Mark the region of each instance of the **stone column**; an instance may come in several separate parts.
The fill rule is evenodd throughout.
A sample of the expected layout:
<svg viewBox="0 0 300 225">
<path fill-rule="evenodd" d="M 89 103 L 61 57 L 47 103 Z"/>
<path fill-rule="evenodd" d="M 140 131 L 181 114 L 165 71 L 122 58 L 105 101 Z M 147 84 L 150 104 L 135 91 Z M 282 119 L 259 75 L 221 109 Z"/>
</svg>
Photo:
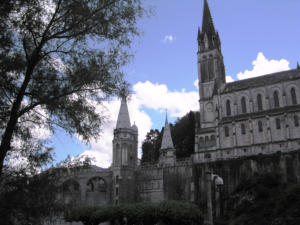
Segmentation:
<svg viewBox="0 0 300 225">
<path fill-rule="evenodd" d="M 206 185 L 207 203 L 207 216 L 206 220 L 204 224 L 207 225 L 213 225 L 213 221 L 212 204 L 212 197 L 211 188 L 212 174 L 210 170 L 207 165 L 205 174 L 206 176 Z"/>
</svg>

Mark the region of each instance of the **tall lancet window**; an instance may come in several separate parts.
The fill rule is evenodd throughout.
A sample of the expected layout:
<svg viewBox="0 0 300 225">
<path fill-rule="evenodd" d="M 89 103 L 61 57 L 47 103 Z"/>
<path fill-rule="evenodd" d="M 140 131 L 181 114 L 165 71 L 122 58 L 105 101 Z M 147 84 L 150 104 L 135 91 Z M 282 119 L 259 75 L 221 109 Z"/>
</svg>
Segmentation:
<svg viewBox="0 0 300 225">
<path fill-rule="evenodd" d="M 208 81 L 207 66 L 207 61 L 203 61 L 200 66 L 201 66 L 201 76 L 202 82 L 204 82 Z"/>
<path fill-rule="evenodd" d="M 273 95 L 274 101 L 274 108 L 276 108 L 280 107 L 279 100 L 279 98 L 278 91 L 274 91 Z"/>
<path fill-rule="evenodd" d="M 263 126 L 262 121 L 258 121 L 258 131 L 261 132 L 263 131 Z"/>
<path fill-rule="evenodd" d="M 242 113 L 247 113 L 247 110 L 246 101 L 245 97 L 242 97 L 241 101 Z"/>
<path fill-rule="evenodd" d="M 262 101 L 262 97 L 261 94 L 258 94 L 257 97 L 257 103 L 258 111 L 262 111 L 263 109 Z"/>
<path fill-rule="evenodd" d="M 231 105 L 230 100 L 227 100 L 226 103 L 226 114 L 227 116 L 231 116 Z"/>
<path fill-rule="evenodd" d="M 212 59 L 211 58 L 208 62 L 208 79 L 211 80 L 214 78 L 213 63 Z"/>
<path fill-rule="evenodd" d="M 294 126 L 297 127 L 299 126 L 299 119 L 297 115 L 294 115 Z"/>
<path fill-rule="evenodd" d="M 295 88 L 291 88 L 291 96 L 292 104 L 295 105 L 297 104 L 297 99 L 296 95 Z"/>
<path fill-rule="evenodd" d="M 120 151 L 121 153 L 120 149 L 120 145 L 118 144 L 116 144 L 116 149 L 115 153 L 116 153 L 115 161 L 118 166 L 120 163 L 121 156 Z"/>
</svg>

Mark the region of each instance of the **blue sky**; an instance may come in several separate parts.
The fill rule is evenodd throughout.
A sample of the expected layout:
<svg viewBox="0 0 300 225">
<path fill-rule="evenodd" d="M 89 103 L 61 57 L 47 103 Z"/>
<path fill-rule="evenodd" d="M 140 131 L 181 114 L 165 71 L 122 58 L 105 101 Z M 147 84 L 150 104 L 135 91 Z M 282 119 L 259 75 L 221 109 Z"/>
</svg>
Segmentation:
<svg viewBox="0 0 300 225">
<path fill-rule="evenodd" d="M 165 109 L 168 109 L 171 123 L 172 122 L 189 111 L 198 109 L 198 93 L 194 83 L 197 78 L 197 31 L 202 22 L 202 14 L 203 0 L 145 0 L 145 6 L 153 6 L 155 14 L 139 21 L 138 25 L 143 35 L 134 40 L 132 48 L 134 55 L 132 62 L 123 69 L 127 80 L 132 84 L 132 97 L 129 103 L 131 122 L 135 121 L 139 129 L 140 144 L 149 128 L 160 128 L 164 125 Z M 300 63 L 300 0 L 208 0 L 215 27 L 218 31 L 221 38 L 226 74 L 235 80 L 247 78 L 277 71 L 295 68 L 298 60 Z M 60 131 L 52 137 L 57 161 L 62 160 L 68 154 L 74 156 L 82 153 L 96 157 L 99 165 L 107 168 L 111 159 L 111 148 L 112 134 L 120 103 L 119 101 L 115 100 L 109 103 L 105 104 L 109 118 L 103 129 L 101 140 L 93 141 L 89 146 L 85 146 L 76 138 L 72 138 Z"/>
</svg>

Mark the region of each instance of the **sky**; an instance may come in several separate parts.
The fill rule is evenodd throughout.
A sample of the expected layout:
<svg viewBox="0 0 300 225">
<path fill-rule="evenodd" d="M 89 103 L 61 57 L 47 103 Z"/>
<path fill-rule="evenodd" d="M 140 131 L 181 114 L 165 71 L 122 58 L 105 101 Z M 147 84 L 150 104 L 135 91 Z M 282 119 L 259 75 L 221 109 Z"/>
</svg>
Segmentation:
<svg viewBox="0 0 300 225">
<path fill-rule="evenodd" d="M 144 33 L 133 41 L 132 50 L 134 58 L 129 64 L 122 69 L 131 85 L 132 95 L 128 102 L 131 124 L 135 122 L 139 130 L 139 157 L 141 157 L 141 144 L 147 132 L 151 129 L 161 129 L 164 124 L 166 109 L 167 109 L 170 122 L 174 122 L 178 118 L 183 116 L 191 110 L 199 110 L 197 82 L 197 31 L 202 22 L 203 0 L 144 0 L 144 6 L 153 8 L 154 14 L 140 20 L 137 27 Z M 255 77 L 261 75 L 296 68 L 297 61 L 300 61 L 300 0 L 208 0 L 215 27 L 218 31 L 221 39 L 227 82 Z M 97 106 L 98 111 L 105 114 L 108 118 L 102 127 L 103 131 L 99 140 L 94 140 L 88 145 L 81 142 L 79 138 L 71 137 L 59 129 L 51 138 L 55 151 L 56 162 L 63 160 L 68 155 L 75 157 L 79 155 L 89 155 L 96 159 L 95 164 L 102 167 L 109 167 L 111 163 L 113 131 L 115 127 L 120 104 L 119 99 L 113 99 L 109 102 L 104 102 L 103 106 Z"/>
</svg>

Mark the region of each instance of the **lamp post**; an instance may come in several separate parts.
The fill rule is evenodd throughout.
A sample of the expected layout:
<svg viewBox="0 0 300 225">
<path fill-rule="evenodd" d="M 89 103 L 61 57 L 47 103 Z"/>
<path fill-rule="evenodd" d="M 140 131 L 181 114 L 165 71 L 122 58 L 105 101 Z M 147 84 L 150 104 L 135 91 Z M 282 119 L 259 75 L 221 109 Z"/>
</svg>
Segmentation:
<svg viewBox="0 0 300 225">
<path fill-rule="evenodd" d="M 214 185 L 218 187 L 222 186 L 224 184 L 223 179 L 219 176 L 215 174 L 211 174 L 213 173 L 210 171 L 206 171 L 206 180 L 207 188 L 206 186 L 207 196 L 207 221 L 204 223 L 207 225 L 213 225 L 213 218 L 212 201 L 212 195 L 211 186 L 213 180 Z M 218 211 L 217 216 L 219 213 Z M 217 208 L 219 208 L 218 206 Z M 219 209 L 218 210 L 219 212 Z"/>
</svg>

